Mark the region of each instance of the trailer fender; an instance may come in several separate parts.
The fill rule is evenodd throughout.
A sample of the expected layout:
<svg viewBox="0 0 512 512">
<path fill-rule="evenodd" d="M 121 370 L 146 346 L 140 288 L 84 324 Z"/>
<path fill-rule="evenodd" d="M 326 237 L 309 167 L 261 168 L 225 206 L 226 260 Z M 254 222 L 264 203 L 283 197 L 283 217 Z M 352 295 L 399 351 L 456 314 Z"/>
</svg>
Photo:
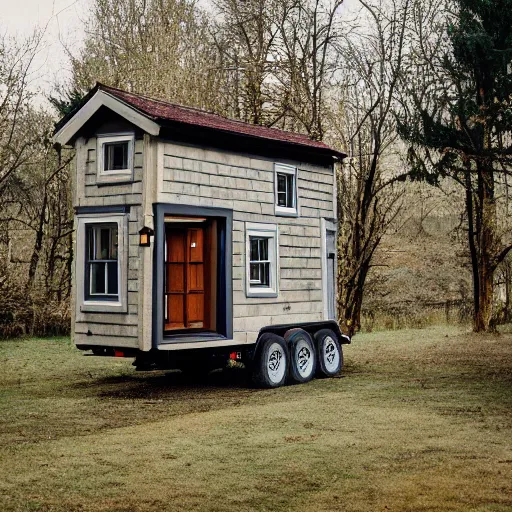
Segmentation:
<svg viewBox="0 0 512 512">
<path fill-rule="evenodd" d="M 258 351 L 260 341 L 263 334 L 268 333 L 273 333 L 283 337 L 288 333 L 296 329 L 302 329 L 309 333 L 312 338 L 314 338 L 315 333 L 323 329 L 330 329 L 336 334 L 340 344 L 350 344 L 352 339 L 342 333 L 339 326 L 336 321 L 332 320 L 290 324 L 286 324 L 267 326 L 263 327 L 259 332 L 257 341 L 251 351 L 250 357 L 252 358 Z"/>
</svg>

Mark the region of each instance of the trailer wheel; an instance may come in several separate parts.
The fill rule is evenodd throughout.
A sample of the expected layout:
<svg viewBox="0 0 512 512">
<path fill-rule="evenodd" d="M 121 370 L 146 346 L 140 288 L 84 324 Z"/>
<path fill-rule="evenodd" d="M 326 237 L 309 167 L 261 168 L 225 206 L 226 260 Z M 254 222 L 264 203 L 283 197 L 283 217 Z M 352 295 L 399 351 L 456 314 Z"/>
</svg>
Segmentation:
<svg viewBox="0 0 512 512">
<path fill-rule="evenodd" d="M 253 366 L 253 381 L 258 387 L 267 388 L 276 388 L 282 386 L 285 382 L 288 373 L 289 357 L 285 340 L 281 337 L 272 333 L 265 333 L 260 337 L 258 351 L 256 354 Z"/>
<path fill-rule="evenodd" d="M 318 358 L 318 373 L 320 376 L 331 377 L 336 375 L 340 372 L 343 365 L 343 355 L 342 348 L 334 332 L 328 329 L 324 329 L 319 331 L 314 335 L 316 342 Z"/>
<path fill-rule="evenodd" d="M 285 338 L 289 345 L 290 356 L 291 361 L 290 366 L 290 379 L 296 383 L 304 383 L 309 381 L 314 377 L 317 364 L 317 355 L 313 341 L 308 333 L 302 329 L 294 329 L 285 333 Z"/>
</svg>

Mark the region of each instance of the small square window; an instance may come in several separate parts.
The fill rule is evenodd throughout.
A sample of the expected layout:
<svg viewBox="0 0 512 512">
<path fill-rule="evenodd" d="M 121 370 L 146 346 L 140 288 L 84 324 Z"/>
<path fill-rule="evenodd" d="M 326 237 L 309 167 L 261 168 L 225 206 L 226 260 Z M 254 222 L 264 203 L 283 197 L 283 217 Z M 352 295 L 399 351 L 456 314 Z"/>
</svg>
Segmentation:
<svg viewBox="0 0 512 512">
<path fill-rule="evenodd" d="M 133 166 L 133 155 L 134 139 L 133 135 L 121 135 L 117 136 L 98 136 L 97 143 L 97 176 L 98 182 L 109 182 L 124 181 L 131 179 Z"/>
<path fill-rule="evenodd" d="M 123 170 L 128 168 L 129 141 L 121 142 L 105 143 L 103 146 L 104 150 L 103 161 L 103 170 L 106 172 Z"/>
<path fill-rule="evenodd" d="M 247 286 L 246 293 L 248 297 L 268 297 L 277 296 L 278 256 L 277 225 L 267 224 L 258 224 L 246 223 L 246 244 Z"/>
<path fill-rule="evenodd" d="M 296 180 L 297 176 L 297 168 L 282 164 L 275 164 L 275 211 L 276 215 L 287 215 L 296 216 L 298 212 L 297 205 L 297 184 Z"/>
</svg>

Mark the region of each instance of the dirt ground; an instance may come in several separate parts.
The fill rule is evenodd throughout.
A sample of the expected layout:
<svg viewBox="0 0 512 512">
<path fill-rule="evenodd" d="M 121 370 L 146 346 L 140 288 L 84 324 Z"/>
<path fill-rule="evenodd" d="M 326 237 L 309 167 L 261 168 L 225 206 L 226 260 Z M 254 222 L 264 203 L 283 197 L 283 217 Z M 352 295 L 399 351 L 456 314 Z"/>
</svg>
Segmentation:
<svg viewBox="0 0 512 512">
<path fill-rule="evenodd" d="M 478 336 L 450 326 L 425 329 L 359 335 L 345 350 L 345 367 L 340 378 L 271 390 L 254 390 L 246 386 L 244 370 L 234 368 L 210 374 L 206 383 L 188 383 L 179 372 L 146 374 L 134 372 L 130 360 L 88 357 L 73 348 L 67 339 L 0 341 L 0 511 L 117 512 L 162 511 L 475 511 L 512 511 L 512 334 Z"/>
</svg>

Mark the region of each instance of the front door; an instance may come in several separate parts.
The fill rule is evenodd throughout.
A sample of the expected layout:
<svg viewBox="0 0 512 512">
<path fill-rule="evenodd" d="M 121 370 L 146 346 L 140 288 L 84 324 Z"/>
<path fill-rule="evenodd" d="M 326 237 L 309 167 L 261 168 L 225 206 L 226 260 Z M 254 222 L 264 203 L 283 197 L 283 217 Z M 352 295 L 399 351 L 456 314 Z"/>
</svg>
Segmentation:
<svg viewBox="0 0 512 512">
<path fill-rule="evenodd" d="M 205 282 L 206 278 L 205 251 L 205 226 L 196 224 L 194 225 L 167 225 L 166 231 L 165 292 L 165 330 L 200 329 L 198 330 L 208 329 L 207 296 Z"/>
</svg>

